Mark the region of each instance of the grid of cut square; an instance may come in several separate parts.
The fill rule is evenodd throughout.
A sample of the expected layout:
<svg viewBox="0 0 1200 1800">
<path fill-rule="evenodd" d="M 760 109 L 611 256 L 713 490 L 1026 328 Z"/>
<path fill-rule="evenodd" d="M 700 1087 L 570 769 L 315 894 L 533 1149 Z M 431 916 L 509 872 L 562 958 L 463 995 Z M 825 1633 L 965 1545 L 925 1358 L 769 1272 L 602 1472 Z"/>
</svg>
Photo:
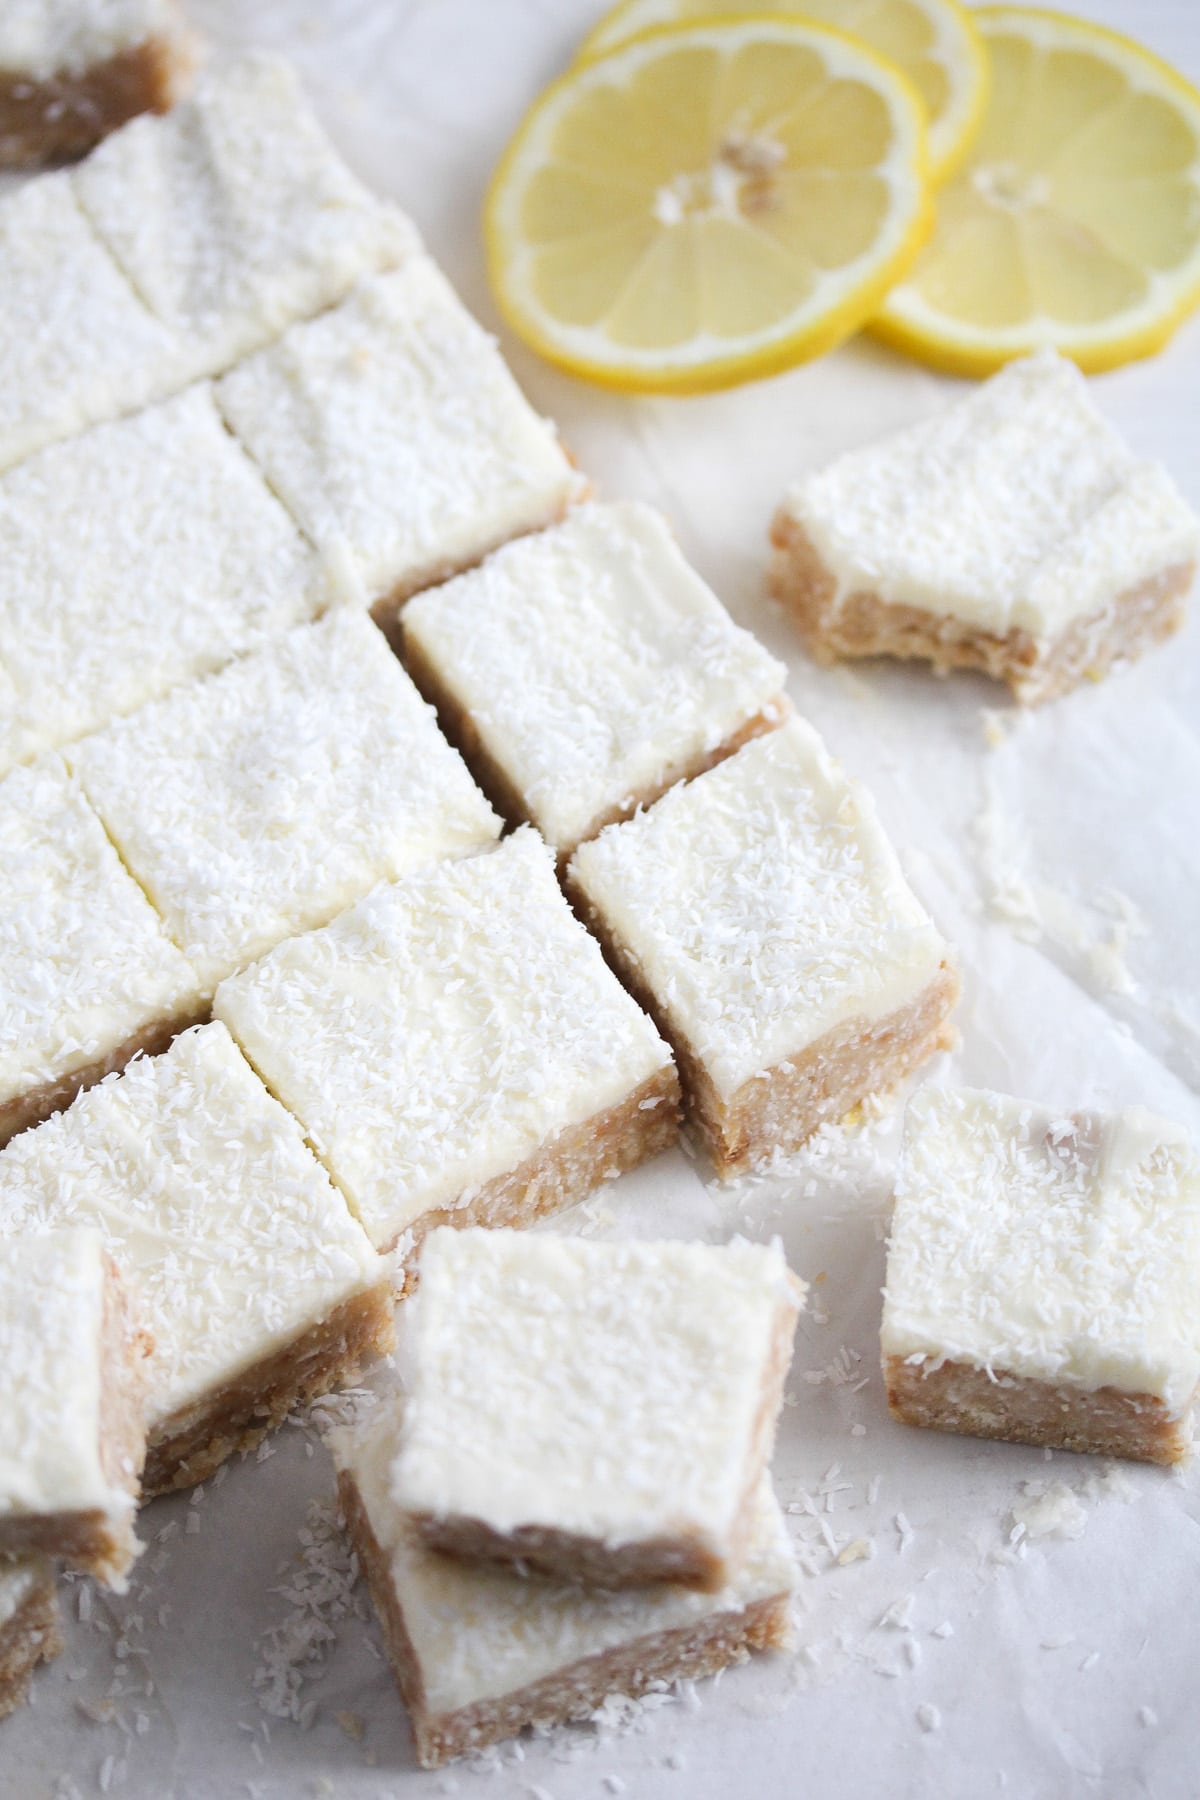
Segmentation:
<svg viewBox="0 0 1200 1800">
<path fill-rule="evenodd" d="M 253 53 L 215 66 L 201 77 L 191 97 L 165 116 L 137 118 L 98 147 L 74 174 L 76 193 L 94 228 L 151 312 L 171 331 L 179 348 L 170 376 L 173 386 L 218 371 L 273 339 L 292 322 L 336 303 L 363 274 L 401 262 L 419 243 L 410 221 L 368 191 L 341 161 L 308 106 L 293 68 L 279 58 Z"/>
<path fill-rule="evenodd" d="M 467 1558 L 501 1561 L 607 1587 L 673 1581 L 713 1590 L 732 1580 L 753 1520 L 755 1496 L 770 1453 L 803 1287 L 790 1275 L 778 1245 L 590 1242 L 538 1233 L 440 1229 L 424 1239 L 419 1264 L 420 1287 L 406 1311 L 406 1359 L 411 1376 L 391 1479 L 391 1495 L 432 1547 Z"/>
<path fill-rule="evenodd" d="M 405 659 L 487 789 L 510 814 L 531 820 L 563 856 L 610 821 L 652 801 L 680 777 L 694 775 L 786 714 L 785 669 L 747 632 L 736 627 L 713 593 L 687 563 L 662 517 L 642 504 L 578 506 L 561 524 L 500 549 L 476 570 L 414 598 L 402 614 Z"/>
<path fill-rule="evenodd" d="M 154 1340 L 147 1373 L 148 1454 L 144 1488 L 151 1493 L 203 1479 L 235 1449 L 255 1442 L 297 1403 L 343 1380 L 370 1348 L 390 1344 L 391 1312 L 387 1271 L 288 1114 L 265 1090 L 221 1024 L 184 1032 L 165 1055 L 136 1061 L 119 1077 L 83 1093 L 70 1109 L 12 1140 L 0 1156 L 0 1241 L 77 1224 L 93 1224 L 138 1295 L 140 1313 Z"/>
<path fill-rule="evenodd" d="M 420 1764 L 428 1768 L 535 1728 L 591 1716 L 610 1693 L 634 1697 L 678 1679 L 708 1676 L 754 1649 L 784 1646 L 790 1638 L 789 1603 L 797 1575 L 785 1524 L 767 1477 L 758 1491 L 746 1555 L 729 1585 L 711 1595 L 668 1583 L 632 1590 L 588 1588 L 531 1573 L 469 1564 L 429 1549 L 392 1499 L 389 1482 L 402 1414 L 395 1402 L 385 1406 L 356 1434 L 339 1434 L 333 1445 L 343 1511 L 381 1622 L 392 1666 L 409 1710 Z"/>
<path fill-rule="evenodd" d="M 575 853 L 567 875 L 610 950 L 675 1047 L 692 1112 L 722 1175 L 803 1141 L 824 1117 L 839 1117 L 874 1088 L 891 1085 L 939 1045 L 958 989 L 939 935 L 906 883 L 868 795 L 848 780 L 808 724 L 794 718 L 632 819 L 609 827 Z"/>
<path fill-rule="evenodd" d="M 395 600 L 474 563 L 507 539 L 555 521 L 583 488 L 549 425 L 534 414 L 490 340 L 430 260 L 418 254 L 393 273 L 363 282 L 344 305 L 286 333 L 280 342 L 237 367 L 217 384 L 218 399 L 228 421 L 311 541 L 341 570 L 349 593 L 373 603 Z"/>
<path fill-rule="evenodd" d="M 1096 408 L 1076 365 L 1050 351 L 1019 361 L 931 418 L 809 474 L 791 488 L 776 518 L 774 585 L 820 656 L 890 654 L 926 658 L 942 668 L 972 665 L 1009 680 L 1022 699 L 1041 699 L 1107 667 L 1116 654 L 1133 654 L 1178 624 L 1200 541 L 1200 523 L 1161 465 L 1140 460 Z"/>
<path fill-rule="evenodd" d="M 141 889 L 128 873 L 83 795 L 56 757 L 11 772 L 0 784 L 0 1143 L 72 1099 L 77 1089 L 120 1066 L 139 1049 L 161 1047 L 173 1032 L 195 1019 L 204 1001 L 197 975 L 169 937 Z"/>
<path fill-rule="evenodd" d="M 145 1445 L 142 1405 L 144 1339 L 131 1322 L 119 1278 L 96 1230 L 78 1228 L 22 1238 L 7 1245 L 0 1261 L 0 1417 L 0 1557 L 40 1551 L 77 1564 L 111 1581 L 124 1575 L 135 1553 L 132 1524 Z"/>
<path fill-rule="evenodd" d="M 0 367 L 0 471 L 58 439 L 155 397 L 178 348 L 173 332 L 152 314 L 121 273 L 80 208 L 70 174 L 56 171 L 25 183 L 0 197 Z"/>
<path fill-rule="evenodd" d="M 337 611 L 316 625 L 299 627 L 263 650 L 72 747 L 71 762 L 122 856 L 210 992 L 220 980 L 293 933 L 323 924 L 382 878 L 485 847 L 499 835 L 500 824 L 381 635 L 365 615 Z"/>
<path fill-rule="evenodd" d="M 164 403 L 52 447 L 0 478 L 0 652 L 11 686 L 12 702 L 0 716 L 0 769 L 72 740 L 259 645 L 319 610 L 331 595 L 317 559 L 246 455 L 223 428 L 208 387 L 200 385 Z"/>
<path fill-rule="evenodd" d="M 377 889 L 322 930 L 286 941 L 253 967 L 221 984 L 213 1004 L 271 1090 L 294 1112 L 378 1249 L 411 1242 L 435 1224 L 524 1224 L 541 1211 L 571 1203 L 606 1177 L 631 1167 L 673 1140 L 677 1084 L 669 1053 L 650 1022 L 620 986 L 558 889 L 551 853 L 528 826 L 488 854 L 440 866 Z"/>
<path fill-rule="evenodd" d="M 903 1421 L 942 1429 L 1166 1462 L 1180 1459 L 1190 1445 L 1189 1414 L 1200 1377 L 1200 1165 L 1182 1129 L 1139 1109 L 1067 1115 L 1009 1096 L 978 1090 L 924 1089 L 909 1102 L 897 1178 L 882 1333 L 890 1408 Z"/>
</svg>

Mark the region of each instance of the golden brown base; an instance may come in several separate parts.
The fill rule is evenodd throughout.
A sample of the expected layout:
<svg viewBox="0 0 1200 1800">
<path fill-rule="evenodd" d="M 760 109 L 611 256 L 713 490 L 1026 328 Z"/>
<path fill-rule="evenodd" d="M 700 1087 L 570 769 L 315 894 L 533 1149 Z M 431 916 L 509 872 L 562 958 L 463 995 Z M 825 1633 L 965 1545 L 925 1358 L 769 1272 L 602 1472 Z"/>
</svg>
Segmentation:
<svg viewBox="0 0 1200 1800">
<path fill-rule="evenodd" d="M 184 92 L 194 61 L 189 40 L 182 34 L 172 38 L 156 37 L 78 73 L 65 72 L 41 81 L 16 73 L 0 73 L 0 167 L 28 167 L 80 157 L 112 131 L 139 113 L 167 111 Z"/>
<path fill-rule="evenodd" d="M 8 1516 L 0 1524 L 0 1558 L 39 1554 L 52 1556 L 88 1572 L 109 1586 L 121 1582 L 140 1549 L 132 1528 L 146 1446 L 144 1409 L 147 1361 L 154 1344 L 149 1334 L 138 1326 L 131 1310 L 129 1295 L 115 1263 L 108 1258 L 102 1324 L 99 1437 L 100 1463 L 109 1488 L 130 1497 L 127 1510 L 94 1510 Z"/>
<path fill-rule="evenodd" d="M 428 1712 L 420 1670 L 406 1629 L 401 1601 L 394 1588 L 388 1559 L 374 1536 L 354 1478 L 343 1470 L 337 1483 L 342 1510 L 382 1627 L 390 1661 L 411 1720 L 418 1761 L 427 1769 L 518 1735 L 528 1726 L 542 1730 L 591 1715 L 614 1692 L 636 1698 L 657 1686 L 682 1679 L 700 1679 L 747 1657 L 752 1650 L 786 1647 L 790 1640 L 788 1595 L 781 1594 L 682 1628 L 650 1635 L 579 1662 L 543 1680 L 499 1698 L 440 1715 Z"/>
<path fill-rule="evenodd" d="M 153 1056 L 165 1051 L 176 1036 L 193 1025 L 206 1022 L 210 1016 L 210 1005 L 206 1002 L 203 1007 L 151 1022 L 100 1058 L 69 1074 L 31 1089 L 0 1104 L 0 1149 L 19 1133 L 42 1122 L 71 1104 L 78 1094 L 124 1068 L 138 1054 Z"/>
<path fill-rule="evenodd" d="M 482 741 L 474 716 L 448 685 L 441 670 L 428 659 L 421 644 L 405 631 L 401 617 L 401 653 L 415 685 L 436 710 L 443 733 L 460 752 L 487 799 L 511 826 L 530 821 L 548 837 L 541 820 L 531 810 L 524 794 Z M 691 779 L 718 765 L 754 738 L 781 726 L 792 710 L 786 696 L 781 694 L 765 708 L 748 719 L 716 747 L 687 761 L 666 764 L 653 782 L 596 815 L 576 838 L 555 846 L 560 872 L 578 845 L 593 838 L 607 825 L 632 816 L 634 812 L 651 804 L 681 780 Z"/>
<path fill-rule="evenodd" d="M 653 1020 L 674 1051 L 683 1087 L 686 1117 L 700 1135 L 718 1177 L 725 1180 L 755 1170 L 777 1150 L 786 1154 L 799 1148 L 824 1121 L 838 1121 L 869 1095 L 896 1086 L 939 1050 L 951 1047 L 956 1037 L 950 1017 L 962 991 L 957 971 L 948 962 L 910 1006 L 876 1021 L 852 1020 L 743 1086 L 727 1101 L 721 1098 L 700 1059 L 646 985 L 637 963 L 608 929 L 580 886 L 568 881 L 569 898 L 599 940 L 613 969 Z"/>
<path fill-rule="evenodd" d="M 1091 1390 L 976 1368 L 966 1363 L 948 1361 L 936 1367 L 889 1356 L 883 1361 L 889 1408 L 895 1418 L 909 1425 L 965 1435 L 1169 1465 L 1183 1460 L 1191 1447 L 1190 1412 L 1174 1418 L 1156 1397 L 1107 1387 Z"/>
<path fill-rule="evenodd" d="M 26 1699 L 33 1671 L 40 1663 L 49 1661 L 61 1653 L 63 1645 L 60 1635 L 52 1565 L 47 1563 L 41 1577 L 12 1618 L 0 1627 L 0 1719 L 4 1718 Z"/>
<path fill-rule="evenodd" d="M 828 665 L 842 658 L 885 657 L 929 661 L 938 675 L 957 668 L 976 670 L 1007 683 L 1019 701 L 1032 704 L 1062 695 L 1086 681 L 1100 680 L 1117 662 L 1134 658 L 1178 629 L 1184 619 L 1183 599 L 1193 579 L 1195 563 L 1173 565 L 1118 597 L 1107 610 L 1075 621 L 1054 640 L 1040 640 L 1020 628 L 998 635 L 953 618 L 894 603 L 869 590 L 839 595 L 838 582 L 799 523 L 782 509 L 772 527 L 773 558 L 769 579 L 772 594 L 787 608 L 815 661 Z"/>
<path fill-rule="evenodd" d="M 415 1287 L 415 1267 L 422 1238 L 437 1226 L 508 1228 L 527 1227 L 537 1218 L 575 1204 L 602 1183 L 634 1168 L 675 1143 L 680 1114 L 679 1080 L 674 1065 L 667 1065 L 613 1107 L 563 1131 L 525 1162 L 478 1188 L 465 1204 L 427 1211 L 411 1227 L 413 1246 L 405 1258 L 405 1293 Z"/>
<path fill-rule="evenodd" d="M 394 1316 L 390 1280 L 386 1279 L 338 1306 L 326 1318 L 282 1350 L 258 1364 L 198 1404 L 158 1422 L 151 1431 L 143 1483 L 145 1498 L 205 1482 L 233 1453 L 249 1451 L 299 1407 L 337 1387 L 357 1382 L 364 1361 L 389 1352 L 394 1344 Z"/>
</svg>

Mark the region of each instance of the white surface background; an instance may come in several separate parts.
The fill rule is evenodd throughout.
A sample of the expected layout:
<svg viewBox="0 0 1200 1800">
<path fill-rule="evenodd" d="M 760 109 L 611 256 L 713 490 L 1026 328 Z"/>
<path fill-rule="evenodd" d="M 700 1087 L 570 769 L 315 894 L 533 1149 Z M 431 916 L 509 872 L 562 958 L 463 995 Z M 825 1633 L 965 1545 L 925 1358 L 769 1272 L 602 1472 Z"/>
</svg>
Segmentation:
<svg viewBox="0 0 1200 1800">
<path fill-rule="evenodd" d="M 712 1237 L 781 1231 L 792 1265 L 819 1285 L 800 1332 L 775 1469 L 807 1567 L 797 1602 L 801 1657 L 760 1660 L 615 1732 L 580 1729 L 507 1750 L 487 1766 L 421 1774 L 362 1593 L 298 1695 L 309 1727 L 263 1714 L 251 1683 L 265 1630 L 288 1615 L 287 1582 L 310 1501 L 328 1499 L 332 1477 L 325 1450 L 294 1428 L 201 1499 L 156 1502 L 142 1518 L 153 1547 L 124 1602 L 67 1590 L 68 1653 L 37 1677 L 35 1705 L 0 1728 L 0 1793 L 8 1800 L 108 1791 L 157 1799 L 334 1794 L 360 1800 L 452 1793 L 576 1800 L 622 1791 L 641 1800 L 903 1797 L 1184 1796 L 1200 1792 L 1195 1684 L 1200 1655 L 1200 1476 L 1130 1468 L 1113 1482 L 1082 1459 L 911 1432 L 888 1422 L 877 1365 L 878 1299 L 894 1119 L 856 1137 L 833 1133 L 785 1177 L 734 1193 L 712 1194 L 679 1154 L 611 1188 L 566 1227 Z M 1144 1102 L 1200 1131 L 1200 979 L 1194 947 L 1200 867 L 1200 606 L 1182 636 L 1123 677 L 1021 719 L 986 682 L 877 666 L 826 674 L 813 668 L 762 596 L 766 523 L 794 473 L 938 405 L 954 387 L 865 340 L 804 369 L 743 391 L 690 401 L 625 399 L 586 389 L 506 342 L 519 377 L 605 493 L 642 496 L 668 511 L 689 554 L 736 615 L 790 662 L 792 699 L 874 791 L 916 886 L 958 948 L 966 984 L 962 1051 L 933 1072 L 1074 1105 Z M 216 42 L 269 42 L 295 56 L 334 138 L 363 177 L 408 208 L 469 304 L 493 326 L 476 227 L 484 182 L 512 126 L 599 9 L 588 0 L 193 1 L 192 10 Z M 1192 324 L 1161 358 L 1096 381 L 1098 399 L 1142 451 L 1161 456 L 1200 505 L 1200 325 Z M 1193 0 L 1090 0 L 1091 13 L 1134 33 L 1200 79 L 1200 15 Z M 1087 1509 L 1083 1536 L 1010 1542 L 1024 1482 L 1064 1481 Z M 822 1531 L 839 1547 L 863 1537 L 874 1555 L 839 1567 Z"/>
</svg>

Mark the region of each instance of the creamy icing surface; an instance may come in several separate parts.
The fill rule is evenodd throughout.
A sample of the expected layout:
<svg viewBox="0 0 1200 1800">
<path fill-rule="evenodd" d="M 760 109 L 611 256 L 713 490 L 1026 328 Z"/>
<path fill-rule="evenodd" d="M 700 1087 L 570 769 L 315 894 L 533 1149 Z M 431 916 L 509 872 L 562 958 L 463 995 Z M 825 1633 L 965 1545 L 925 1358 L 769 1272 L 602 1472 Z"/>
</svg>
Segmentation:
<svg viewBox="0 0 1200 1800">
<path fill-rule="evenodd" d="M 110 835 L 208 989 L 289 934 L 323 924 L 382 878 L 490 844 L 502 827 L 379 632 L 365 615 L 338 609 L 318 624 L 301 626 L 208 680 L 191 684 L 73 747 L 69 756 Z"/>
<path fill-rule="evenodd" d="M 831 758 L 812 726 L 795 717 L 632 819 L 607 828 L 575 853 L 570 871 L 615 937 L 637 960 L 641 973 L 678 1033 L 687 1040 L 723 1097 L 852 1019 L 878 1019 L 913 1001 L 937 974 L 947 948 L 904 879 L 897 857 L 878 821 L 873 801 Z"/>
<path fill-rule="evenodd" d="M 531 827 L 524 827 L 488 854 L 439 865 L 394 883 L 384 883 L 321 930 L 284 942 L 256 965 L 222 983 L 213 1005 L 270 1087 L 295 1114 L 377 1246 L 388 1247 L 425 1212 L 467 1201 L 480 1185 L 514 1168 L 563 1130 L 617 1103 L 671 1062 L 667 1047 L 604 963 L 599 947 L 571 913 L 555 879 L 552 855 Z"/>
<path fill-rule="evenodd" d="M 0 11 L 0 70 L 42 79 L 61 73 L 79 73 L 91 66 L 142 44 L 154 36 L 170 35 L 179 25 L 179 14 L 169 0 L 6 0 Z"/>
<path fill-rule="evenodd" d="M 96 1062 L 152 1022 L 199 1006 L 202 991 L 194 970 L 172 942 L 138 884 L 129 875 L 84 796 L 56 757 L 47 757 L 0 780 L 0 1103 Z"/>
<path fill-rule="evenodd" d="M 1086 380 L 1073 363 L 1050 350 L 1014 363 L 932 417 L 815 471 L 791 487 L 785 503 L 837 579 L 842 596 L 867 589 L 889 602 L 950 616 L 999 634 L 1019 627 L 1038 638 L 1052 637 L 1168 567 L 1196 557 L 1200 524 L 1161 465 L 1139 459 L 1094 407 Z"/>
<path fill-rule="evenodd" d="M 433 664 L 448 689 L 468 711 L 486 749 L 517 788 L 534 823 L 558 849 L 568 850 L 595 830 L 598 821 L 637 794 L 692 768 L 758 714 L 782 703 L 786 670 L 750 634 L 735 625 L 715 595 L 688 565 L 662 516 L 639 502 L 578 506 L 562 524 L 504 547 L 477 569 L 415 598 L 403 611 L 404 632 Z"/>
<path fill-rule="evenodd" d="M 357 1435 L 340 1434 L 334 1442 L 335 1461 L 352 1474 L 364 1503 L 372 1532 L 389 1561 L 391 1579 L 413 1649 L 429 1711 L 436 1715 L 510 1694 L 594 1656 L 660 1633 L 702 1626 L 705 1621 L 793 1591 L 796 1571 L 783 1517 L 766 1475 L 762 1479 L 748 1553 L 733 1582 L 711 1595 L 669 1585 L 621 1591 L 589 1589 L 496 1568 L 473 1567 L 424 1548 L 390 1494 L 390 1475 L 401 1420 L 397 1404 L 384 1406 Z"/>
<path fill-rule="evenodd" d="M 402 262 L 419 244 L 415 229 L 403 215 L 368 191 L 344 164 L 314 117 L 291 65 L 277 57 L 255 53 L 216 63 L 200 77 L 191 95 L 167 114 L 137 117 L 98 146 L 73 174 L 77 196 L 97 232 L 153 316 L 175 335 L 177 350 L 172 375 L 174 385 L 222 369 L 276 337 L 287 326 L 339 301 L 361 275 Z"/>
<path fill-rule="evenodd" d="M 1176 1414 L 1185 1410 L 1200 1379 L 1200 1164 L 1183 1130 L 1140 1109 L 1064 1116 L 1026 1101 L 987 1091 L 924 1088 L 909 1103 L 896 1185 L 882 1332 L 883 1354 L 921 1362 L 963 1361 L 976 1367 L 1085 1388 L 1106 1386 L 1155 1396 Z"/>
<path fill-rule="evenodd" d="M 69 172 L 53 172 L 30 179 L 0 195 L 0 360 L 5 376 L 0 386 L 0 470 L 94 422 L 152 400 L 162 391 L 178 353 L 177 336 L 149 310 L 121 272 L 80 207 Z"/>
<path fill-rule="evenodd" d="M 0 710 L 0 769 L 69 741 L 262 644 L 325 605 L 332 593 L 320 565 L 259 473 L 221 425 L 209 388 L 201 384 L 164 403 L 54 446 L 0 477 L 0 659 L 11 685 L 11 702 Z"/>
<path fill-rule="evenodd" d="M 509 537 L 549 522 L 582 488 L 550 425 L 533 413 L 498 351 L 427 256 L 414 255 L 393 273 L 364 281 L 344 305 L 287 333 L 280 342 L 238 367 L 219 383 L 218 396 L 226 417 L 310 538 L 343 570 L 348 592 L 374 601 L 395 589 L 410 590 L 479 557 Z"/>
<path fill-rule="evenodd" d="M 114 1515 L 127 1514 L 134 1506 L 132 1496 L 108 1483 L 101 1459 L 104 1300 L 108 1275 L 102 1238 L 95 1229 L 82 1228 L 17 1239 L 0 1258 L 0 1416 L 0 1532 L 6 1518 L 94 1510 Z"/>
<path fill-rule="evenodd" d="M 391 1495 L 401 1510 L 482 1521 L 502 1534 L 530 1525 L 598 1540 L 612 1547 L 689 1533 L 723 1555 L 742 1511 L 766 1383 L 781 1326 L 797 1312 L 803 1289 L 789 1273 L 779 1245 L 597 1242 L 524 1232 L 439 1228 L 421 1244 L 419 1289 L 403 1316 L 411 1378 L 391 1476 Z"/>
<path fill-rule="evenodd" d="M 183 1033 L 164 1056 L 142 1060 L 79 1097 L 69 1110 L 14 1138 L 0 1155 L 0 1239 L 13 1241 L 73 1224 L 94 1224 L 115 1260 L 136 1286 L 141 1316 L 156 1340 L 149 1364 L 148 1423 L 151 1429 L 181 1408 L 198 1402 L 304 1332 L 339 1304 L 378 1282 L 386 1270 L 306 1144 L 299 1125 L 264 1089 L 222 1025 L 215 1023 Z"/>
</svg>

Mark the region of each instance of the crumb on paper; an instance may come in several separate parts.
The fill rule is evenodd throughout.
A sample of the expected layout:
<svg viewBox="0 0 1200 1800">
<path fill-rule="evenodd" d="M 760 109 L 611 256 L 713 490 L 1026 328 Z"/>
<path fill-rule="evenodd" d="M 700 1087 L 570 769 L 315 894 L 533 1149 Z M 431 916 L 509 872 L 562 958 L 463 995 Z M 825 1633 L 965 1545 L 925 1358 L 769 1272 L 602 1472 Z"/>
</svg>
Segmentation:
<svg viewBox="0 0 1200 1800">
<path fill-rule="evenodd" d="M 857 1562 L 873 1559 L 875 1551 L 874 1541 L 867 1537 L 857 1537 L 849 1542 L 838 1554 L 836 1560 L 839 1566 L 847 1566 Z"/>
<path fill-rule="evenodd" d="M 1012 1506 L 1013 1540 L 1018 1542 L 1022 1538 L 1032 1541 L 1051 1536 L 1073 1539 L 1081 1538 L 1087 1526 L 1088 1514 L 1077 1493 L 1063 1481 L 1046 1483 L 1027 1481 L 1022 1484 L 1022 1496 Z"/>
<path fill-rule="evenodd" d="M 923 1703 L 916 1709 L 916 1716 L 918 1724 L 924 1733 L 935 1733 L 941 1726 L 941 1713 L 937 1706 L 930 1703 Z"/>
</svg>

